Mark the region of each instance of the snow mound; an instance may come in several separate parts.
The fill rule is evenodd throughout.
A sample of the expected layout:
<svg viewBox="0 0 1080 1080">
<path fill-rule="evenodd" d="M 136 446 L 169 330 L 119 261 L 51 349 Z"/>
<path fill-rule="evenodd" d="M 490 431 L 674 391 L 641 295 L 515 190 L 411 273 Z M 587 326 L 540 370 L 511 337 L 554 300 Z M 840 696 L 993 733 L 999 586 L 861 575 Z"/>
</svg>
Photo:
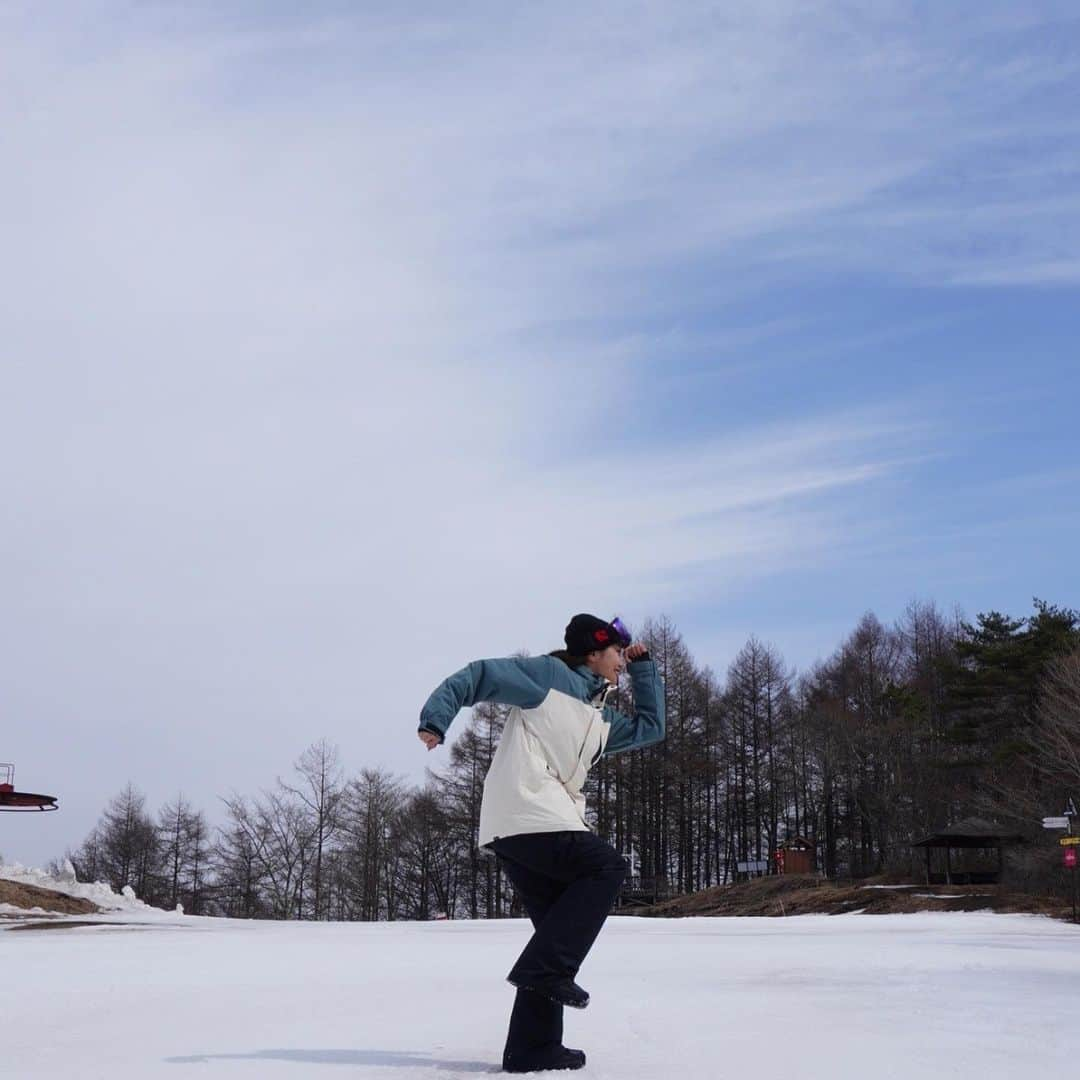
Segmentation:
<svg viewBox="0 0 1080 1080">
<path fill-rule="evenodd" d="M 28 868 L 19 864 L 5 865 L 0 864 L 0 879 L 40 888 L 89 901 L 105 911 L 129 912 L 142 914 L 155 913 L 159 911 L 138 899 L 130 886 L 124 886 L 122 894 L 116 894 L 105 882 L 81 883 L 77 881 L 75 870 L 69 860 L 65 860 L 64 867 L 59 875 L 52 875 L 36 868 Z"/>
</svg>

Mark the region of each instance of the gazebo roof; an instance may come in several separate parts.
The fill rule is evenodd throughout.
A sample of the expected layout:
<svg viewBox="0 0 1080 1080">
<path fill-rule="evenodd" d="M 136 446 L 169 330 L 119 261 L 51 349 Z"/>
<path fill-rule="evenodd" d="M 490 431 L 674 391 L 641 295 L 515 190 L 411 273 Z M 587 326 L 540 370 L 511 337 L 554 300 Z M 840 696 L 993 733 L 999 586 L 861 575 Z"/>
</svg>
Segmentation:
<svg viewBox="0 0 1080 1080">
<path fill-rule="evenodd" d="M 912 843 L 912 847 L 930 848 L 995 847 L 1003 844 L 1020 842 L 1025 839 L 1023 835 L 982 819 L 971 817 L 939 830 L 920 840 Z"/>
</svg>

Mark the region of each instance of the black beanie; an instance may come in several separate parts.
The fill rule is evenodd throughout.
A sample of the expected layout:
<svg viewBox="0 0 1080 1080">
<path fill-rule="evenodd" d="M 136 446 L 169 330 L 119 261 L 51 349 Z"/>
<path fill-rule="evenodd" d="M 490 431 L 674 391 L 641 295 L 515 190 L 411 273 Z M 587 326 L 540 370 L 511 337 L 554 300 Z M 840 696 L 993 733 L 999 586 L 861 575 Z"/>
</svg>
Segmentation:
<svg viewBox="0 0 1080 1080">
<path fill-rule="evenodd" d="M 612 645 L 625 645 L 629 643 L 626 639 L 611 623 L 589 614 L 582 613 L 573 616 L 565 631 L 564 639 L 568 652 L 575 656 L 584 656 L 593 651 L 601 651 Z"/>
</svg>

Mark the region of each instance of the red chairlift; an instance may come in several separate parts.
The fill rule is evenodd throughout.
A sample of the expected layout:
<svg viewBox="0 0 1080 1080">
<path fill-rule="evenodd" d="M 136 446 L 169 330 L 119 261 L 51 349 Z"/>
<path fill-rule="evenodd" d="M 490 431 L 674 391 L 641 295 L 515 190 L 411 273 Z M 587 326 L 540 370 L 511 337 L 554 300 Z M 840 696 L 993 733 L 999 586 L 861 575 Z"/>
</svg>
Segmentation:
<svg viewBox="0 0 1080 1080">
<path fill-rule="evenodd" d="M 56 798 L 53 796 L 16 791 L 14 787 L 14 765 L 9 763 L 0 763 L 0 812 L 54 811 L 59 809 Z"/>
</svg>

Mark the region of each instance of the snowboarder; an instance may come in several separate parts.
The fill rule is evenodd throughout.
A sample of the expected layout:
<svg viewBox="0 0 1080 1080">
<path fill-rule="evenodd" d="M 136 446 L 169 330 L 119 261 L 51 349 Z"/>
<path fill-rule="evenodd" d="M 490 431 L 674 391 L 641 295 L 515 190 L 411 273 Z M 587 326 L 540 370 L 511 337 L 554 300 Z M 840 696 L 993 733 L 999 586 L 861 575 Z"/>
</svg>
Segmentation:
<svg viewBox="0 0 1080 1080">
<path fill-rule="evenodd" d="M 419 736 L 430 751 L 443 742 L 448 728 L 461 708 L 486 701 L 512 706 L 484 783 L 478 845 L 496 855 L 534 925 L 534 934 L 509 972 L 508 981 L 517 988 L 503 1058 L 503 1070 L 516 1073 L 552 1069 L 578 1069 L 585 1064 L 584 1052 L 562 1046 L 564 1006 L 585 1008 L 590 996 L 574 979 L 605 920 L 626 873 L 626 863 L 611 845 L 593 834 L 586 823 L 582 789 L 588 769 L 606 754 L 647 746 L 665 738 L 664 689 L 656 667 L 643 644 L 634 644 L 622 620 L 579 614 L 572 618 L 564 634 L 565 648 L 545 656 L 474 661 L 439 684 L 420 712 Z M 634 715 L 629 717 L 604 703 L 628 664 L 634 699 Z"/>
</svg>

